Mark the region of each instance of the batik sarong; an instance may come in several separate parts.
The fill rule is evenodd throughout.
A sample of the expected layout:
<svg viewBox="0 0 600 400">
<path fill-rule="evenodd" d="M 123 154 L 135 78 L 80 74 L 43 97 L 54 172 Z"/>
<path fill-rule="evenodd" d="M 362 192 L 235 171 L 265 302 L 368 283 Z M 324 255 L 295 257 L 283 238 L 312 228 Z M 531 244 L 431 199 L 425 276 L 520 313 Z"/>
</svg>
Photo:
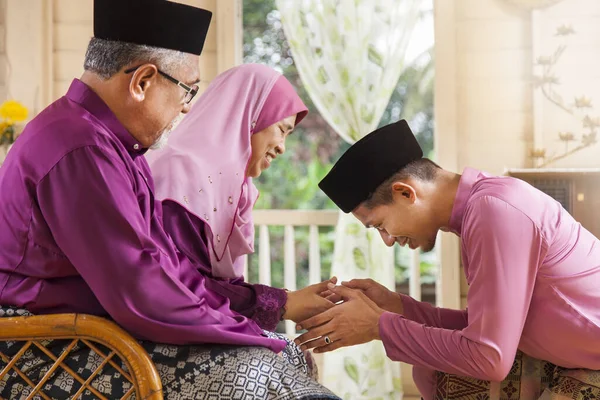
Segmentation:
<svg viewBox="0 0 600 400">
<path fill-rule="evenodd" d="M 316 367 L 310 353 L 304 353 L 291 341 L 281 334 L 265 332 L 269 336 L 286 340 L 288 344 L 282 352 L 277 354 L 263 347 L 212 345 L 182 346 L 140 342 L 152 359 L 161 378 L 164 398 L 169 400 L 190 399 L 263 399 L 282 400 L 305 399 L 340 399 L 317 382 Z M 131 389 L 131 383 L 121 375 L 128 368 L 123 364 L 118 369 L 106 363 L 91 384 L 97 394 L 85 389 L 80 399 L 99 399 L 97 392 L 109 399 L 119 399 Z M 90 348 L 78 342 L 65 359 L 62 364 L 86 380 L 102 363 L 103 358 Z M 31 345 L 15 366 L 34 384 L 38 383 L 53 364 L 51 358 L 37 347 Z M 43 393 L 54 399 L 68 399 L 79 390 L 82 384 L 61 366 L 43 386 Z M 33 389 L 13 368 L 0 382 L 0 399 L 26 399 Z M 7 365 L 7 361 L 21 349 L 25 342 L 0 342 L 0 371 Z M 57 357 L 72 340 L 55 340 L 44 342 L 45 347 Z M 27 311 L 0 307 L 0 317 L 30 315 Z M 108 354 L 107 349 L 97 344 L 98 351 Z M 35 399 L 43 398 L 36 394 Z"/>
<path fill-rule="evenodd" d="M 566 369 L 545 361 L 539 360 L 518 352 L 512 367 L 507 377 L 501 382 L 492 382 L 438 372 L 436 374 L 436 390 L 434 396 L 435 400 L 560 400 L 587 400 L 600 399 L 600 371 L 595 371 L 583 369 Z"/>
</svg>

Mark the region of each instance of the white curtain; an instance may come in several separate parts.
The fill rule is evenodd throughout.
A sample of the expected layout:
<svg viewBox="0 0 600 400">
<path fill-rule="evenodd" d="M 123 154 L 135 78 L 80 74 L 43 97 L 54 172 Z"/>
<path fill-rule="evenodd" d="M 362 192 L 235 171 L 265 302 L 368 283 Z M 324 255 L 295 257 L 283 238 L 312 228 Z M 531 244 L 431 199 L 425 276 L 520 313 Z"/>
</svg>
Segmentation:
<svg viewBox="0 0 600 400">
<path fill-rule="evenodd" d="M 303 84 L 320 113 L 344 140 L 353 143 L 377 127 L 405 65 L 406 50 L 419 17 L 420 0 L 276 0 L 284 30 Z M 388 360 L 381 342 L 372 342 L 367 344 L 339 350 L 324 355 L 324 365 L 321 375 L 324 384 L 344 399 L 399 399 L 402 393 L 399 365 Z M 393 251 L 385 246 L 375 231 L 368 231 L 352 216 L 341 213 L 337 229 L 332 274 L 343 280 L 355 278 L 373 278 L 393 290 L 394 285 Z"/>
</svg>

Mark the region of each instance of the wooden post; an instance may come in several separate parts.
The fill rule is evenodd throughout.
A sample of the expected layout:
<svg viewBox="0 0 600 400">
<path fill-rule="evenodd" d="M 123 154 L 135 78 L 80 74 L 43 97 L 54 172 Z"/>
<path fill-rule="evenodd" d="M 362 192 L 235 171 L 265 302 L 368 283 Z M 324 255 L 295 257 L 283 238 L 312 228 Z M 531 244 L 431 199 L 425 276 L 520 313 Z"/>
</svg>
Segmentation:
<svg viewBox="0 0 600 400">
<path fill-rule="evenodd" d="M 455 10 L 457 2 L 440 0 L 434 0 L 435 42 L 444 44 L 435 46 L 435 91 L 434 110 L 436 131 L 434 137 L 434 146 L 437 162 L 446 169 L 460 173 L 458 138 L 458 126 L 456 70 L 457 61 L 456 36 L 456 21 Z M 437 242 L 437 252 L 440 265 L 439 275 L 436 285 L 436 301 L 438 306 L 456 309 L 460 308 L 460 281 L 459 242 L 455 234 L 441 233 Z"/>
<path fill-rule="evenodd" d="M 216 15 L 217 41 L 217 72 L 220 73 L 230 68 L 241 64 L 243 60 L 243 34 L 242 11 L 242 0 L 220 0 L 217 2 Z"/>
</svg>

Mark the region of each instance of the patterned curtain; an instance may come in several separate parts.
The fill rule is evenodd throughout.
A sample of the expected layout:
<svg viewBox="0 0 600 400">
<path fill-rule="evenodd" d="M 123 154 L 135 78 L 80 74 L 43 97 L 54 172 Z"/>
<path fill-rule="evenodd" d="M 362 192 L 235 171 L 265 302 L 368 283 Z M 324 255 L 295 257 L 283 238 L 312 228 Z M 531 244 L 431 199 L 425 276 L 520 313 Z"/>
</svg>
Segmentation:
<svg viewBox="0 0 600 400">
<path fill-rule="evenodd" d="M 284 31 L 289 42 L 299 74 L 309 95 L 323 117 L 345 141 L 353 143 L 377 127 L 405 65 L 406 50 L 419 17 L 419 0 L 277 0 Z M 399 399 L 402 393 L 399 365 L 388 360 L 381 342 L 371 343 L 324 354 L 324 366 L 321 375 L 326 386 L 345 399 Z M 377 232 L 366 230 L 353 216 L 340 213 L 336 236 L 332 274 L 343 280 L 355 278 L 373 278 L 393 290 L 395 281 L 392 250 L 384 245 Z"/>
</svg>

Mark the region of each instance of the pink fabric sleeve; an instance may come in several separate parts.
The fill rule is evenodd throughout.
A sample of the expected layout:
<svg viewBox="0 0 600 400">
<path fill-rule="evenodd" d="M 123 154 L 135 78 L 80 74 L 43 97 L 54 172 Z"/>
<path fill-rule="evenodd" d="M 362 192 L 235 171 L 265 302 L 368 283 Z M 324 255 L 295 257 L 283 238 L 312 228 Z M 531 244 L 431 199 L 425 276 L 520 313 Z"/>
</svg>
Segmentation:
<svg viewBox="0 0 600 400">
<path fill-rule="evenodd" d="M 503 201 L 493 197 L 481 197 L 470 204 L 465 213 L 462 236 L 470 288 L 468 296 L 468 325 L 462 330 L 436 327 L 413 321 L 396 314 L 384 313 L 380 320 L 380 334 L 388 355 L 391 359 L 448 373 L 471 376 L 482 380 L 503 381 L 511 368 L 526 318 L 534 286 L 538 266 L 545 253 L 547 246 L 536 226 L 524 213 Z"/>
<path fill-rule="evenodd" d="M 407 295 L 401 294 L 404 312 L 404 316 L 408 319 L 422 324 L 434 327 L 450 329 L 461 329 L 466 328 L 468 319 L 466 310 L 457 310 L 435 307 L 428 303 L 424 302 L 418 301 Z"/>
</svg>

